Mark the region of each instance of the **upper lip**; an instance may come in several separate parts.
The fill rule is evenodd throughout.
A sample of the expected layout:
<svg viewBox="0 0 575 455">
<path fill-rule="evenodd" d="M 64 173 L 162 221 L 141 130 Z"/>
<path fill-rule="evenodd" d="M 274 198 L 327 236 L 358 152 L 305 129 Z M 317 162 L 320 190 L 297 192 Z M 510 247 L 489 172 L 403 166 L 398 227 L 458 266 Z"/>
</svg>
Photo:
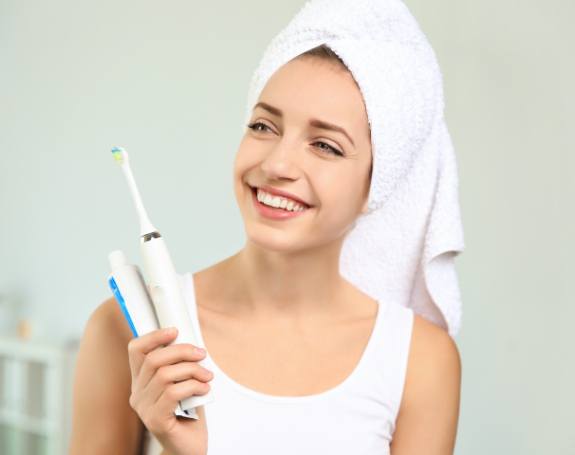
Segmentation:
<svg viewBox="0 0 575 455">
<path fill-rule="evenodd" d="M 281 190 L 268 186 L 252 186 L 252 188 L 257 188 L 261 189 L 266 192 L 274 195 L 288 198 L 300 203 L 305 206 L 311 207 L 311 204 L 308 203 L 294 194 Z"/>
</svg>

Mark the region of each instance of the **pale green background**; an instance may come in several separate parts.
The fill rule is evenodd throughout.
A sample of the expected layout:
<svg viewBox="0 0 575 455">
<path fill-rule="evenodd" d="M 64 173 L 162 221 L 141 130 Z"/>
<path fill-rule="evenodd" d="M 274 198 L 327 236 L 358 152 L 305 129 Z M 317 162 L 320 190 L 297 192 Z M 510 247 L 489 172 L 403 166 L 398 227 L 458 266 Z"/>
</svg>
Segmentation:
<svg viewBox="0 0 575 455">
<path fill-rule="evenodd" d="M 301 1 L 69 1 L 0 0 L 0 292 L 6 300 L 18 302 L 19 316 L 33 318 L 36 335 L 56 339 L 78 337 L 91 311 L 107 297 L 108 252 L 119 247 L 139 263 L 137 219 L 125 183 L 110 154 L 112 145 L 122 145 L 132 154 L 133 168 L 151 217 L 164 235 L 180 272 L 203 268 L 236 252 L 244 243 L 244 234 L 232 187 L 232 163 L 242 132 L 248 82 L 267 44 L 305 2 Z M 575 454 L 575 361 L 574 300 L 567 280 L 573 277 L 574 235 L 575 151 L 573 135 L 575 66 L 573 56 L 575 3 L 570 0 L 526 1 L 408 0 L 408 5 L 435 48 L 444 75 L 447 120 L 457 154 L 466 250 L 457 260 L 464 306 L 462 329 L 457 338 L 463 363 L 462 398 L 456 453 L 461 455 L 508 454 Z"/>
</svg>

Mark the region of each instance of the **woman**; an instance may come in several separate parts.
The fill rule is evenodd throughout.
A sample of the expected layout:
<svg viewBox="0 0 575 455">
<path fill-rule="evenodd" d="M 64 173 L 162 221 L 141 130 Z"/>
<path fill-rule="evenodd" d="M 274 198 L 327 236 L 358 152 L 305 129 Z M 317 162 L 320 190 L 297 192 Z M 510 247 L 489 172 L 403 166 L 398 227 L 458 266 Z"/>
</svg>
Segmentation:
<svg viewBox="0 0 575 455">
<path fill-rule="evenodd" d="M 461 365 L 457 347 L 447 331 L 406 307 L 372 298 L 340 274 L 339 263 L 343 242 L 361 217 L 370 212 L 369 199 L 374 167 L 370 121 L 361 89 L 343 61 L 324 44 L 297 55 L 271 74 L 254 105 L 234 163 L 234 190 L 246 229 L 246 245 L 236 254 L 189 277 L 193 290 L 189 306 L 209 355 L 209 362 L 198 364 L 206 355 L 194 352 L 189 345 L 166 345 L 176 336 L 160 330 L 133 340 L 116 302 L 111 298 L 100 305 L 88 320 L 78 358 L 74 396 L 74 426 L 70 453 L 140 453 L 143 433 L 150 431 L 169 454 L 225 453 L 264 453 L 453 454 L 459 409 Z M 213 382 L 216 401 L 198 409 L 199 420 L 177 418 L 173 413 L 179 399 L 207 392 Z"/>
</svg>

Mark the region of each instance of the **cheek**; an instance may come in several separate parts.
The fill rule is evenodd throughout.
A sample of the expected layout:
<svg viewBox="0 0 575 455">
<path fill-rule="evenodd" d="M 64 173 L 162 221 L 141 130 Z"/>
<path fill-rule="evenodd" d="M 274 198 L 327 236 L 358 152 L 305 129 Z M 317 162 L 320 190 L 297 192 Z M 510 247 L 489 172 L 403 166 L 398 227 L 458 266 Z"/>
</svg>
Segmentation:
<svg viewBox="0 0 575 455">
<path fill-rule="evenodd" d="M 262 150 L 248 137 L 244 137 L 240 143 L 234 162 L 234 171 L 236 174 L 240 174 L 250 169 L 258 164 L 263 158 L 262 154 L 263 154 Z"/>
<path fill-rule="evenodd" d="M 244 198 L 249 190 L 246 186 L 250 177 L 253 180 L 256 175 L 254 171 L 258 164 L 260 159 L 256 149 L 254 149 L 253 145 L 248 146 L 249 141 L 244 138 L 240 144 L 233 163 L 233 184 L 234 190 L 238 203 Z"/>
<path fill-rule="evenodd" d="M 345 224 L 356 218 L 361 209 L 363 201 L 364 186 L 361 181 L 365 178 L 363 172 L 355 168 L 351 167 L 346 169 L 341 168 L 341 172 L 326 172 L 325 175 L 317 180 L 316 186 L 322 206 L 324 214 L 328 217 L 330 222 L 340 225 Z"/>
<path fill-rule="evenodd" d="M 254 165 L 253 160 L 253 154 L 248 153 L 248 150 L 243 141 L 242 141 L 234 159 L 233 171 L 234 175 L 234 179 L 236 183 L 243 183 L 242 179 L 246 179 L 246 172 Z"/>
<path fill-rule="evenodd" d="M 321 207 L 322 216 L 327 216 L 326 222 L 339 225 L 343 223 L 345 224 L 349 219 L 354 217 L 357 210 L 358 199 L 355 193 L 361 190 L 354 183 L 349 181 L 349 177 L 343 176 L 335 177 L 333 176 L 327 181 L 318 182 L 316 188 L 320 195 Z"/>
</svg>

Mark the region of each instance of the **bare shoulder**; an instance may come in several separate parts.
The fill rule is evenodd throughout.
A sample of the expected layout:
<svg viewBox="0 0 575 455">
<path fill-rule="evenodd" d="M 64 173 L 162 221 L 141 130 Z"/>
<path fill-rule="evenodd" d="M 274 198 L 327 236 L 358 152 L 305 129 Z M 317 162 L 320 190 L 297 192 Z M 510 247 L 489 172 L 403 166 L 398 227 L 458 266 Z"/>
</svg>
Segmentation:
<svg viewBox="0 0 575 455">
<path fill-rule="evenodd" d="M 119 306 L 114 298 L 108 298 L 93 310 L 85 326 L 76 362 L 74 374 L 72 433 L 70 444 L 70 454 L 123 453 L 137 453 L 144 425 L 128 403 L 131 390 L 131 377 L 127 347 L 132 335 Z"/>
<path fill-rule="evenodd" d="M 93 329 L 108 330 L 120 339 L 127 344 L 132 339 L 132 334 L 128 325 L 116 300 L 112 297 L 110 297 L 97 306 L 92 313 L 86 325 L 86 329 L 91 328 Z"/>
<path fill-rule="evenodd" d="M 405 455 L 415 453 L 439 454 L 443 455 L 452 454 L 454 450 L 459 410 L 461 375 L 461 361 L 459 351 L 455 341 L 446 330 L 414 313 L 413 327 L 403 394 L 392 444 L 392 455 Z"/>
<path fill-rule="evenodd" d="M 118 361 L 123 363 L 124 360 L 128 361 L 127 347 L 129 342 L 133 337 L 131 330 L 115 298 L 110 297 L 98 305 L 92 312 L 85 325 L 81 343 L 81 348 L 87 349 L 92 347 L 101 350 L 109 350 L 108 354 Z"/>
<path fill-rule="evenodd" d="M 447 368 L 448 372 L 455 373 L 460 369 L 460 357 L 458 348 L 456 343 L 446 330 L 431 322 L 418 314 L 414 314 L 414 319 L 409 361 L 410 365 L 416 374 L 419 373 L 437 374 L 438 367 Z"/>
</svg>

